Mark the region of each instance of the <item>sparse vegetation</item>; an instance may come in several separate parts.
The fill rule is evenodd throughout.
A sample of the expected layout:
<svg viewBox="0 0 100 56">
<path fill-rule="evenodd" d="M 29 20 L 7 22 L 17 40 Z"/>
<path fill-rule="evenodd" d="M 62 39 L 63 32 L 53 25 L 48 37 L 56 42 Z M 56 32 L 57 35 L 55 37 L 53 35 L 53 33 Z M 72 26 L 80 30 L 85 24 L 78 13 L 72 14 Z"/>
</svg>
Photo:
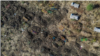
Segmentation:
<svg viewBox="0 0 100 56">
<path fill-rule="evenodd" d="M 46 4 L 50 1 L 48 0 L 38 0 L 38 2 L 40 2 L 44 4 Z"/>
<path fill-rule="evenodd" d="M 79 29 L 76 30 L 79 32 L 81 32 L 81 30 Z"/>
<path fill-rule="evenodd" d="M 71 19 L 73 21 L 77 21 L 75 19 Z"/>
</svg>

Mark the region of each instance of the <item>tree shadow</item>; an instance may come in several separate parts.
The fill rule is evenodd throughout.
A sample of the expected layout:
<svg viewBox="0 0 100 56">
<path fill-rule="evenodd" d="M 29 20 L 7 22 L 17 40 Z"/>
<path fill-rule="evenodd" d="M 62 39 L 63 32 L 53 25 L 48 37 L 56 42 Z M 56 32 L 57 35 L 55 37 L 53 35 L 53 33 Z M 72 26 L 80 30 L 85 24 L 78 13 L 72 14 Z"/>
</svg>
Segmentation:
<svg viewBox="0 0 100 56">
<path fill-rule="evenodd" d="M 30 32 L 28 30 L 28 35 L 30 36 L 29 39 L 33 39 L 34 37 L 34 35 Z"/>
<path fill-rule="evenodd" d="M 78 20 L 80 19 L 81 15 L 79 15 Z"/>
<path fill-rule="evenodd" d="M 97 5 L 94 5 L 94 9 L 99 8 L 100 6 L 99 4 L 95 4 Z"/>
<path fill-rule="evenodd" d="M 48 36 L 49 32 L 45 32 L 43 33 L 45 38 Z"/>
<path fill-rule="evenodd" d="M 78 13 L 77 13 L 73 13 L 71 14 L 78 15 Z"/>
<path fill-rule="evenodd" d="M 60 35 L 63 36 L 66 40 L 66 36 L 64 35 Z"/>
<path fill-rule="evenodd" d="M 1 19 L 1 27 L 5 26 L 4 25 L 4 23 Z"/>
</svg>

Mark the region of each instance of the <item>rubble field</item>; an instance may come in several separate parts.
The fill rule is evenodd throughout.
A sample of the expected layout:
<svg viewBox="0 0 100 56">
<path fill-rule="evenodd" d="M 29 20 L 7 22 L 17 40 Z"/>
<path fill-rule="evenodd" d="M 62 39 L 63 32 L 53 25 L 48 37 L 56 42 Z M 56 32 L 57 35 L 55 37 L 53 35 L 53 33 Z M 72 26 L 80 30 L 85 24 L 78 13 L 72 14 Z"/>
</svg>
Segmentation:
<svg viewBox="0 0 100 56">
<path fill-rule="evenodd" d="M 100 56 L 100 33 L 94 31 L 94 27 L 100 27 L 100 1 L 1 1 L 1 56 Z M 79 20 L 74 20 L 70 19 L 71 12 L 79 15 L 80 16 Z M 90 11 L 87 11 L 86 8 L 88 4 L 93 4 L 97 6 L 97 7 Z M 74 2 L 80 5 L 79 8 L 75 8 L 72 6 L 71 5 L 72 2 Z"/>
</svg>

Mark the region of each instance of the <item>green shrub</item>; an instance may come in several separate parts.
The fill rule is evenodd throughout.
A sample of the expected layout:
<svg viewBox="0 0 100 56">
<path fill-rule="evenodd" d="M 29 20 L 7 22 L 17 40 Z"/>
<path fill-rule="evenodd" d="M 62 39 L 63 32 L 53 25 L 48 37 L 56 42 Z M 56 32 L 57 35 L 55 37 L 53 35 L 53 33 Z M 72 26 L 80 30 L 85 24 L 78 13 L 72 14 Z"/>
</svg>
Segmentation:
<svg viewBox="0 0 100 56">
<path fill-rule="evenodd" d="M 87 11 L 93 10 L 94 6 L 93 4 L 89 4 L 86 9 L 89 10 Z"/>
</svg>

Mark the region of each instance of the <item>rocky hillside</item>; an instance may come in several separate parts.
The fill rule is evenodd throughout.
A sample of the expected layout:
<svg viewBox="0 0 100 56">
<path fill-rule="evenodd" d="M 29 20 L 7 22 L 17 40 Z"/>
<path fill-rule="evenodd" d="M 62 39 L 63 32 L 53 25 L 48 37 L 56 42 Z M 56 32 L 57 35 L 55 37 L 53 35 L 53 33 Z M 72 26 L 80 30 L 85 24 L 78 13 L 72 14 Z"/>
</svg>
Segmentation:
<svg viewBox="0 0 100 56">
<path fill-rule="evenodd" d="M 11 1 L 2 1 L 1 4 L 1 56 L 100 56 L 100 33 L 94 31 L 94 27 L 100 27 L 100 2 L 98 1 L 15 1 L 17 2 Z M 70 17 L 71 13 L 78 14 L 80 18 L 78 19 L 80 20 L 72 20 Z M 95 5 L 94 9 L 90 11 L 87 11 L 86 6 L 87 8 L 88 4 L 92 4 Z M 79 8 L 75 8 L 72 6 L 71 5 L 72 2 L 74 2 L 80 5 Z"/>
</svg>

